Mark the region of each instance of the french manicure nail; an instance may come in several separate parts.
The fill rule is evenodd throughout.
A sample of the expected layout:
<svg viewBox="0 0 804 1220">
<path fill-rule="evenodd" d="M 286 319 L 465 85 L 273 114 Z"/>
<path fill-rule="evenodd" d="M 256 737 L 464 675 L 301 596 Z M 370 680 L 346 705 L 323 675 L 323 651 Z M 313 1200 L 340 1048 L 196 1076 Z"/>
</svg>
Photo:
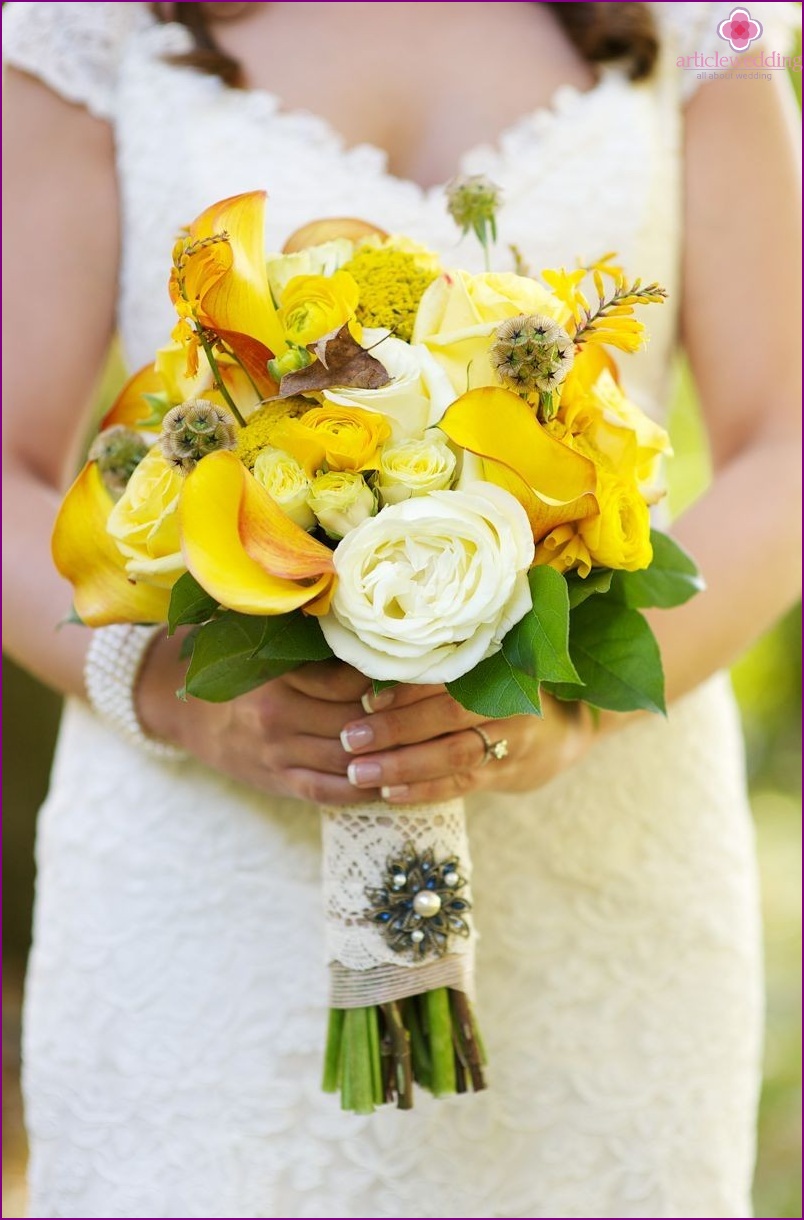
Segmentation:
<svg viewBox="0 0 804 1220">
<path fill-rule="evenodd" d="M 395 697 L 395 691 L 392 687 L 375 693 L 371 690 L 365 692 L 361 698 L 361 703 L 365 711 L 369 714 L 386 709 L 392 705 Z"/>
<path fill-rule="evenodd" d="M 374 731 L 369 725 L 360 724 L 344 728 L 339 737 L 343 748 L 347 753 L 353 753 L 371 744 L 374 739 Z"/>
<path fill-rule="evenodd" d="M 403 799 L 408 793 L 409 789 L 408 785 L 399 785 L 395 786 L 390 786 L 382 787 L 380 791 L 383 799 L 386 800 Z"/>
<path fill-rule="evenodd" d="M 382 770 L 380 763 L 364 761 L 357 761 L 349 764 L 347 771 L 348 780 L 354 786 L 377 786 L 381 778 Z"/>
</svg>

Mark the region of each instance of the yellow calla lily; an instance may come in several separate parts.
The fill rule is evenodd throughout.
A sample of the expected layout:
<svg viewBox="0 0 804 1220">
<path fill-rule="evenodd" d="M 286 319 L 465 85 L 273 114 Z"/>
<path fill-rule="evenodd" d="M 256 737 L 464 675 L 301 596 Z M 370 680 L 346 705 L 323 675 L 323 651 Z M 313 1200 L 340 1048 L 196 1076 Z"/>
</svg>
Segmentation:
<svg viewBox="0 0 804 1220">
<path fill-rule="evenodd" d="M 126 560 L 107 531 L 106 522 L 115 503 L 104 485 L 96 463 L 90 461 L 84 467 L 63 501 L 56 520 L 52 541 L 52 553 L 57 570 L 73 584 L 75 610 L 85 624 L 96 627 L 122 622 L 158 622 L 166 620 L 171 591 L 131 580 L 126 571 Z"/>
<path fill-rule="evenodd" d="M 316 612 L 325 613 L 323 595 L 329 591 L 335 578 L 331 551 L 304 531 L 284 513 L 231 451 L 217 451 L 203 459 L 185 481 L 179 503 L 179 523 L 185 560 L 190 571 L 209 594 L 226 607 L 247 614 L 270 615 L 284 613 L 316 601 Z"/>
<path fill-rule="evenodd" d="M 323 219 L 311 222 L 294 231 L 283 246 L 283 253 L 288 254 L 338 239 L 346 239 L 354 243 L 360 242 L 372 237 L 383 239 L 387 236 L 386 232 L 370 223 L 356 218 L 335 217 Z"/>
<path fill-rule="evenodd" d="M 595 466 L 593 462 L 564 445 L 543 428 L 528 405 L 517 395 L 507 390 L 488 387 L 471 391 L 456 400 L 447 410 L 438 425 L 453 442 L 483 459 L 484 477 L 511 492 L 522 504 L 528 514 L 537 542 L 558 524 L 583 518 L 597 511 Z"/>
<path fill-rule="evenodd" d="M 190 226 L 186 237 L 180 239 L 174 252 L 174 272 L 171 278 L 171 295 L 181 314 L 196 310 L 197 320 L 231 340 L 234 335 L 251 336 L 276 356 L 286 349 L 283 331 L 273 304 L 266 273 L 264 239 L 265 191 L 255 191 L 227 198 L 206 209 Z"/>
<path fill-rule="evenodd" d="M 100 431 L 119 424 L 131 428 L 144 427 L 153 426 L 153 411 L 143 396 L 147 393 L 158 394 L 164 390 L 162 375 L 150 364 L 140 369 L 129 378 L 100 424 Z"/>
</svg>

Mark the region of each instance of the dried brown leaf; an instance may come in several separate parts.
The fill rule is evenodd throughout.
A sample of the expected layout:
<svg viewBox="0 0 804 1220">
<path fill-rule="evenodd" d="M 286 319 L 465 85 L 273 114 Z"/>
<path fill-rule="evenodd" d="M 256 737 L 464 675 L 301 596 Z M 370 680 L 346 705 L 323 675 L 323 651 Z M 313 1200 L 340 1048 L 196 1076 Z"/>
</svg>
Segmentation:
<svg viewBox="0 0 804 1220">
<path fill-rule="evenodd" d="M 351 335 L 347 324 L 306 347 L 315 358 L 313 363 L 304 368 L 285 374 L 280 383 L 279 396 L 283 398 L 295 394 L 300 394 L 338 387 L 348 387 L 364 389 L 376 389 L 388 384 L 390 378 L 383 364 L 362 347 Z"/>
</svg>

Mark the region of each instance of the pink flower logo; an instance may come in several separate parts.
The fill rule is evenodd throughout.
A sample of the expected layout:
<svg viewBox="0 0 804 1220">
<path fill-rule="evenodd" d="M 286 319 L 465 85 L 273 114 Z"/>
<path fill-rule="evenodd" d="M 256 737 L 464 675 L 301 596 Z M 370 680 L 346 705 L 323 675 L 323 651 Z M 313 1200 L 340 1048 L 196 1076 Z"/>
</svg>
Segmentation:
<svg viewBox="0 0 804 1220">
<path fill-rule="evenodd" d="M 752 18 L 748 10 L 741 7 L 735 7 L 731 12 L 727 20 L 720 23 L 717 30 L 718 35 L 729 43 L 732 49 L 736 51 L 743 51 L 749 47 L 751 43 L 760 37 L 763 29 L 762 24 Z"/>
</svg>

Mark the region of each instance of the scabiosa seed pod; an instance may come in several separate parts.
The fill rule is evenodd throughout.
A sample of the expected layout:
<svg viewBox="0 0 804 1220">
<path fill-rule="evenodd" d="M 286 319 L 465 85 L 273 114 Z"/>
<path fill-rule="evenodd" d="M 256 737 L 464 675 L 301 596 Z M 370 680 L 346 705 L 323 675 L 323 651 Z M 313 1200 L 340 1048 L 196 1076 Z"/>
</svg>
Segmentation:
<svg viewBox="0 0 804 1220">
<path fill-rule="evenodd" d="M 503 383 L 524 397 L 536 393 L 552 398 L 552 393 L 563 381 L 574 362 L 574 343 L 568 333 L 554 319 L 541 315 L 521 315 L 507 320 L 497 328 L 490 355 L 492 365 Z"/>
<path fill-rule="evenodd" d="M 104 484 L 111 495 L 117 499 L 121 497 L 133 472 L 148 450 L 149 446 L 141 434 L 122 425 L 115 425 L 99 433 L 92 444 L 88 455 L 89 461 L 96 461 Z"/>
<path fill-rule="evenodd" d="M 489 237 L 496 241 L 496 214 L 500 203 L 501 195 L 500 188 L 483 175 L 472 175 L 453 179 L 446 188 L 447 210 L 464 235 L 472 230 L 485 248 Z"/>
<path fill-rule="evenodd" d="M 234 419 L 228 411 L 204 399 L 191 399 L 171 409 L 163 418 L 160 444 L 166 459 L 185 473 L 189 473 L 202 458 L 219 449 L 234 449 L 236 444 L 236 427 Z"/>
</svg>

